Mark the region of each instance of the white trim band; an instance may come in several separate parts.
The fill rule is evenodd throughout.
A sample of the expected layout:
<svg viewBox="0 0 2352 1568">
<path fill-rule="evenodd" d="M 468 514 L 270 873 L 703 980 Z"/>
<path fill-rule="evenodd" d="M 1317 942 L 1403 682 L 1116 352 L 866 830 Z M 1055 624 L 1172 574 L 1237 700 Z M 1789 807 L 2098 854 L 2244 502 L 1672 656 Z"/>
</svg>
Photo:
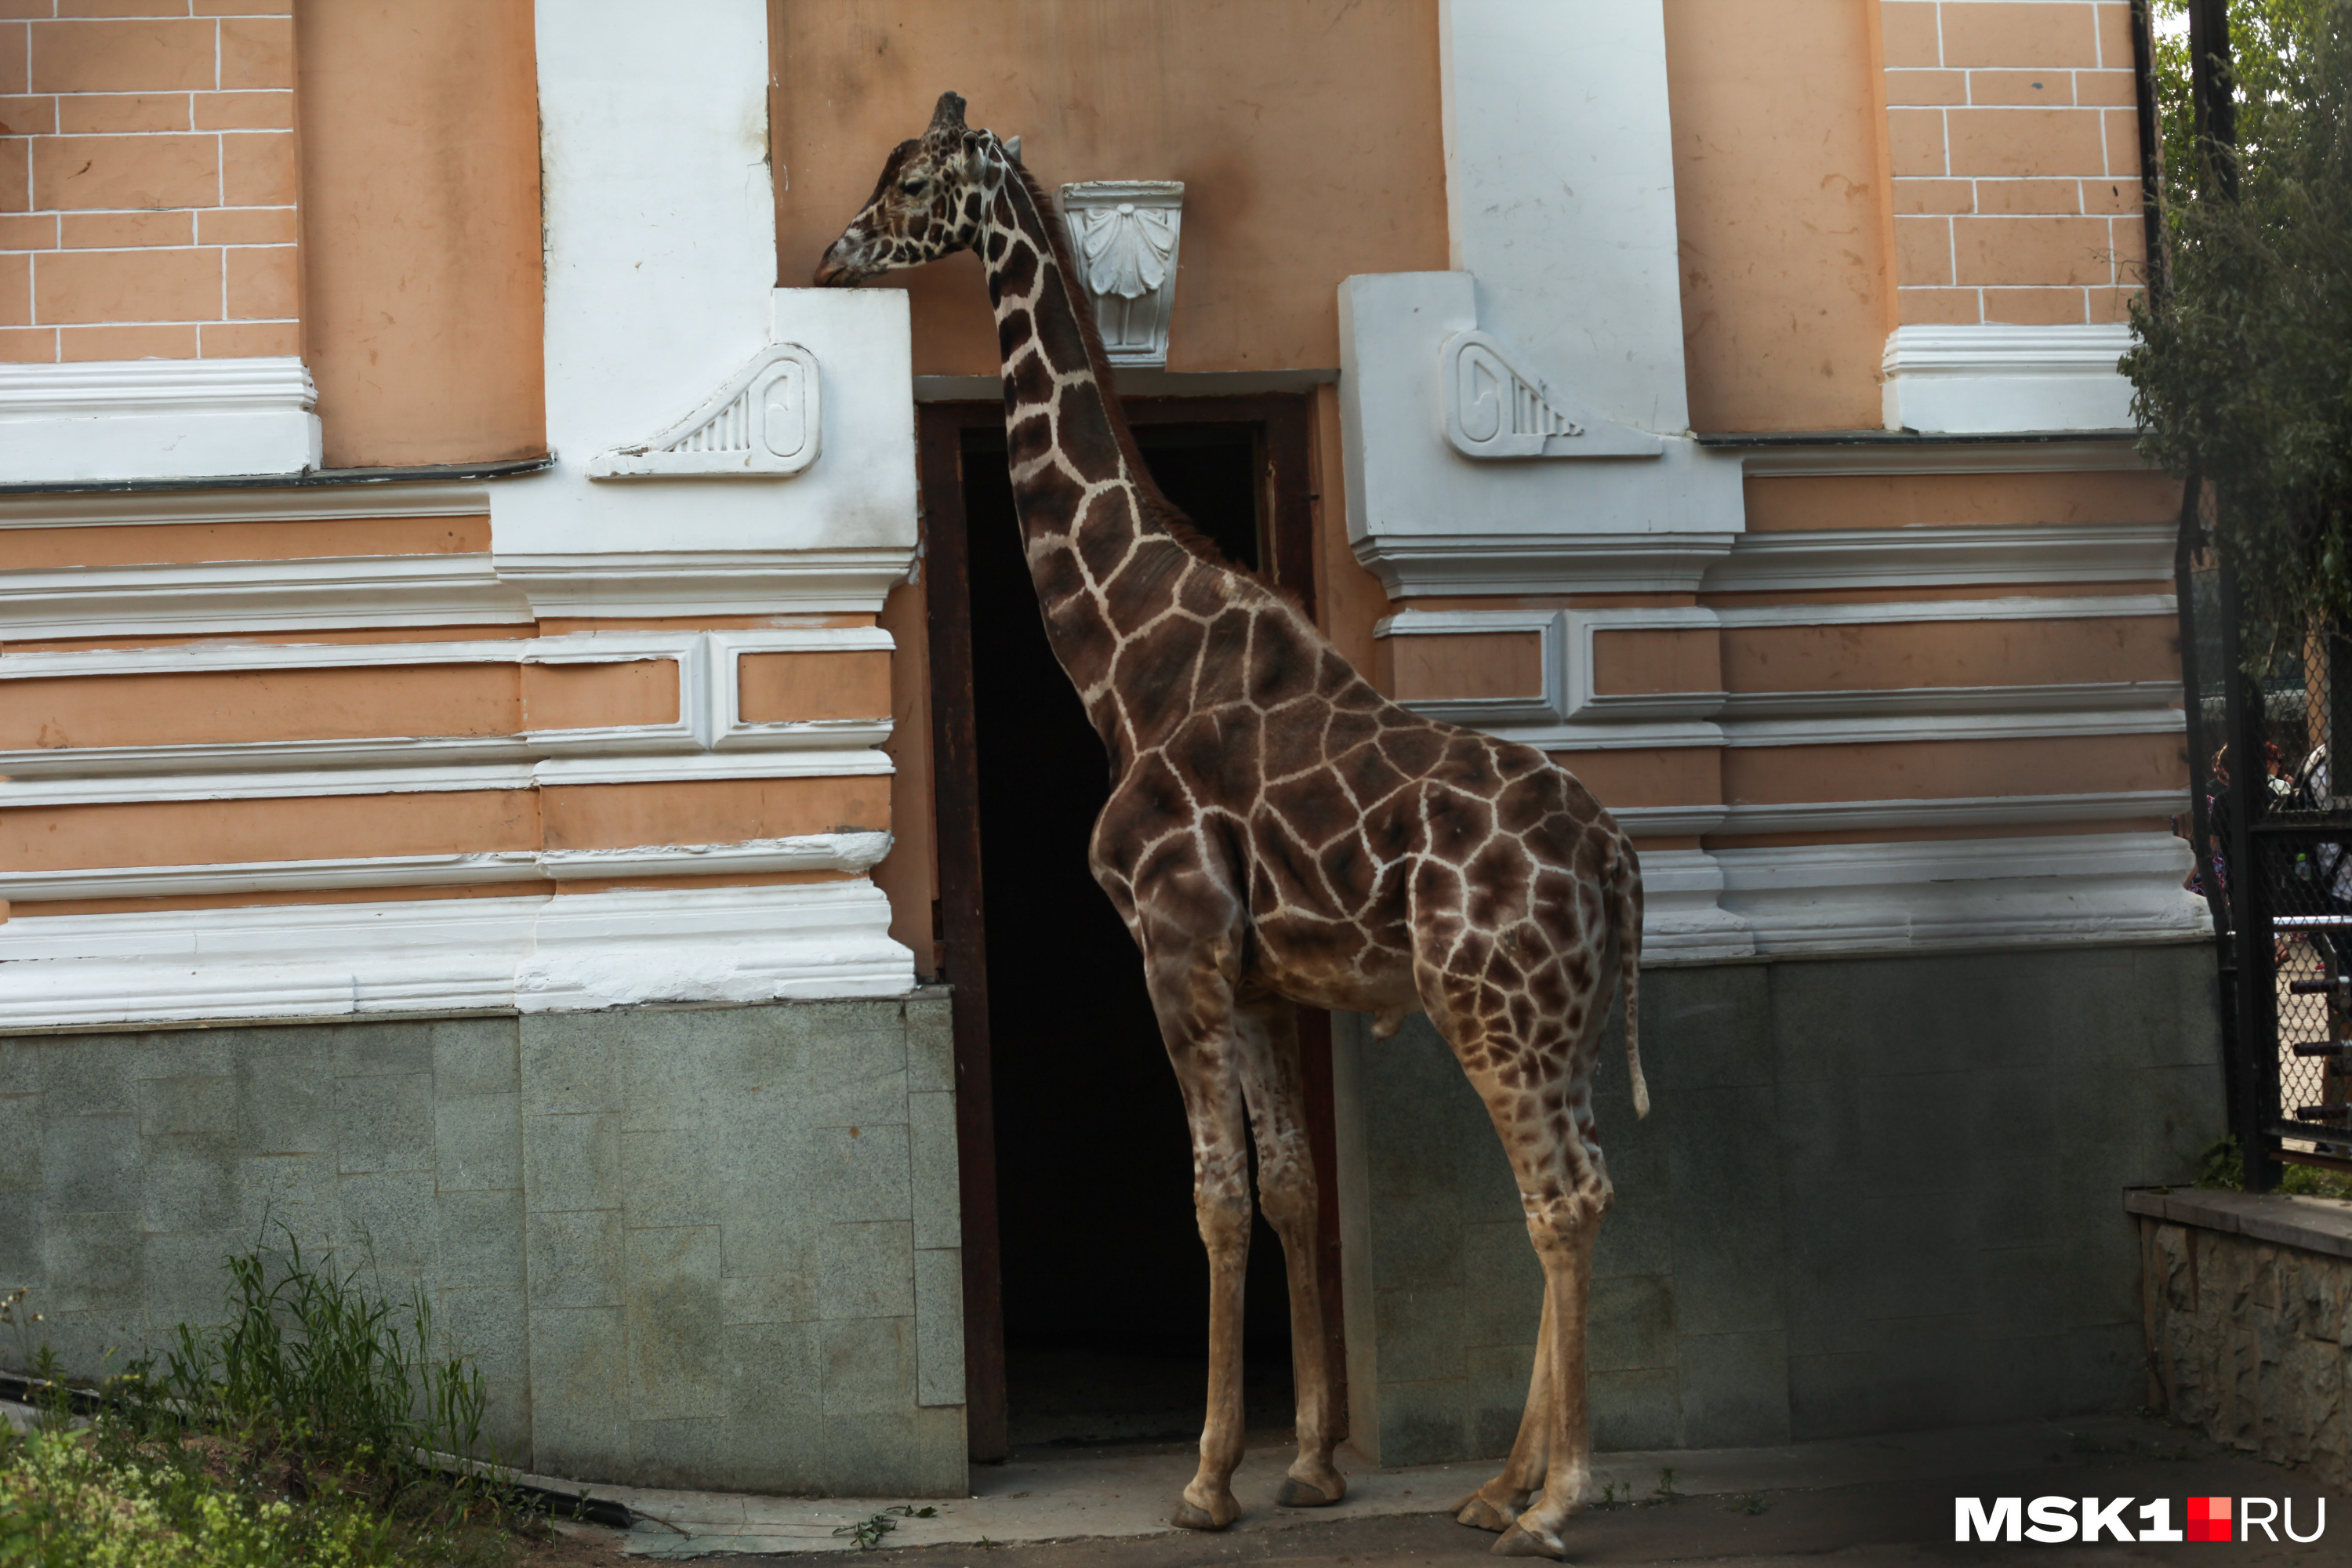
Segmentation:
<svg viewBox="0 0 2352 1568">
<path fill-rule="evenodd" d="M 15 903 L 257 893 L 317 892 L 410 886 L 455 887 L 523 881 L 777 873 L 822 870 L 864 873 L 887 855 L 892 842 L 888 833 L 867 831 L 759 839 L 726 844 L 656 845 L 599 849 L 499 851 L 484 853 L 0 872 L 0 899 Z"/>
<path fill-rule="evenodd" d="M 2132 428 L 2132 385 L 2117 372 L 2117 359 L 2132 346 L 2128 325 L 1916 325 L 1900 326 L 1889 334 L 1883 356 L 1883 413 L 1887 428 L 1953 434 Z"/>
<path fill-rule="evenodd" d="M 889 904 L 880 890 L 862 880 L 764 887 L 671 889 L 23 918 L 0 924 L 0 1008 L 16 1027 L 214 1019 L 339 1016 L 416 1011 L 514 1007 L 528 1012 L 593 1009 L 646 1003 L 899 995 L 914 988 L 911 953 L 888 937 Z"/>
<path fill-rule="evenodd" d="M 0 483 L 59 483 L 296 473 L 321 467 L 320 431 L 312 377 L 298 357 L 268 357 L 16 364 L 0 366 Z"/>
</svg>

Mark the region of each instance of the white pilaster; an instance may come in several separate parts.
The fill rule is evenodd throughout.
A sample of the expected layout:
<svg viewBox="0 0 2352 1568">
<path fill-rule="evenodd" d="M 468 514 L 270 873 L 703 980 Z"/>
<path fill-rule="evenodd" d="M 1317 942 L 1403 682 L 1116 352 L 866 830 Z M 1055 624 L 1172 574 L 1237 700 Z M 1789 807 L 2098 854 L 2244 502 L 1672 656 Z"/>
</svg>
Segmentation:
<svg viewBox="0 0 2352 1568">
<path fill-rule="evenodd" d="M 678 0 L 654 19 L 626 0 L 540 0 L 536 13 L 546 241 L 545 350 L 548 431 L 554 468 L 495 487 L 492 512 L 497 568 L 551 613 L 716 614 L 709 592 L 676 592 L 694 554 L 709 554 L 721 579 L 767 563 L 789 576 L 803 552 L 832 552 L 824 568 L 837 577 L 848 555 L 905 558 L 916 539 L 910 353 L 905 297 L 898 291 L 776 289 L 775 205 L 768 148 L 766 16 L 760 0 Z M 803 471 L 744 477 L 590 478 L 595 458 L 669 431 L 773 343 L 797 343 L 813 359 L 822 395 L 818 454 Z M 886 572 L 857 587 L 855 607 L 876 608 L 896 573 Z"/>
</svg>

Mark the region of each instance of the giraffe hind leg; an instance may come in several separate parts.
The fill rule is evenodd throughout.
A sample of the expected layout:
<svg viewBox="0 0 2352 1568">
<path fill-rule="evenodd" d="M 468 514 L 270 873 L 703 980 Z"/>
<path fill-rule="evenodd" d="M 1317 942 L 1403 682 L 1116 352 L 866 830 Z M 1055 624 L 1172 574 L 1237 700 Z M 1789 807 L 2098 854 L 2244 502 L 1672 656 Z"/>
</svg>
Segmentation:
<svg viewBox="0 0 2352 1568">
<path fill-rule="evenodd" d="M 1553 1312 L 1551 1295 L 1547 1288 L 1527 1403 L 1517 1437 L 1500 1473 L 1462 1500 L 1454 1510 L 1458 1523 L 1498 1533 L 1507 1530 L 1541 1489 L 1547 1467 L 1551 1426 L 1552 1383 L 1549 1347 Z"/>
</svg>

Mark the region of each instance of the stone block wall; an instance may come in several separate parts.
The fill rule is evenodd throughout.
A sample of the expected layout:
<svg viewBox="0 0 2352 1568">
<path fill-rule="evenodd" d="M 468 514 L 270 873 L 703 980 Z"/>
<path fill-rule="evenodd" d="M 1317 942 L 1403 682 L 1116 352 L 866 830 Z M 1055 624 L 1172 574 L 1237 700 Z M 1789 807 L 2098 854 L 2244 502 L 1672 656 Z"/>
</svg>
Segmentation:
<svg viewBox="0 0 2352 1568">
<path fill-rule="evenodd" d="M 2273 1462 L 2307 1466 L 2320 1484 L 2341 1492 L 2352 1486 L 2352 1203 L 2274 1194 L 2178 1192 L 2130 1194 L 2142 1247 L 2148 1400 L 2175 1420 Z"/>
<path fill-rule="evenodd" d="M 788 1491 L 961 1492 L 965 1479 L 961 1266 L 951 1046 L 944 991 L 898 999 L 0 1037 L 0 1290 L 27 1285 L 48 1339 L 75 1372 L 98 1372 L 106 1348 L 157 1345 L 177 1322 L 211 1323 L 224 1316 L 222 1258 L 290 1234 L 398 1296 L 425 1289 L 443 1350 L 471 1352 L 490 1384 L 492 1437 L 510 1463 L 570 1479 Z"/>
<path fill-rule="evenodd" d="M 1654 1106 L 1646 1122 L 1632 1117 L 1618 1025 L 1601 1049 L 1596 1107 L 1617 1200 L 1598 1241 L 1589 1344 L 1593 1439 L 1602 1449 L 1755 1445 L 2137 1407 L 2144 1399 L 2137 1241 L 2117 1198 L 2132 1184 L 2181 1179 L 2224 1123 L 2210 948 L 2200 943 L 1658 968 L 1643 976 L 1643 1051 Z M 1509 1171 L 1486 1115 L 1425 1019 L 1382 1045 L 1345 1027 L 1336 1052 L 1352 1439 L 1389 1465 L 1507 1452 L 1525 1398 L 1542 1289 Z"/>
</svg>

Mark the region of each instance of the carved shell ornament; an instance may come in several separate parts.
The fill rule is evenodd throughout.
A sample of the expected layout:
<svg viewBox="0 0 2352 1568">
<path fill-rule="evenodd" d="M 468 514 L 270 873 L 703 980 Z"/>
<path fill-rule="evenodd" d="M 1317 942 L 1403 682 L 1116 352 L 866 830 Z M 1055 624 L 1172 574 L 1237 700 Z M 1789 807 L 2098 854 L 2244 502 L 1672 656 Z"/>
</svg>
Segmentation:
<svg viewBox="0 0 2352 1568">
<path fill-rule="evenodd" d="M 1078 213 L 1081 254 L 1089 289 L 1097 296 L 1113 295 L 1133 300 L 1156 292 L 1165 280 L 1177 248 L 1178 230 L 1166 210 L 1139 208 L 1132 201 Z"/>
<path fill-rule="evenodd" d="M 1107 355 L 1114 365 L 1163 365 L 1166 361 L 1169 326 L 1179 271 L 1183 185 L 1181 182 L 1125 180 L 1076 183 L 1060 187 L 1059 197 L 1074 264 L 1091 298 Z"/>
</svg>

